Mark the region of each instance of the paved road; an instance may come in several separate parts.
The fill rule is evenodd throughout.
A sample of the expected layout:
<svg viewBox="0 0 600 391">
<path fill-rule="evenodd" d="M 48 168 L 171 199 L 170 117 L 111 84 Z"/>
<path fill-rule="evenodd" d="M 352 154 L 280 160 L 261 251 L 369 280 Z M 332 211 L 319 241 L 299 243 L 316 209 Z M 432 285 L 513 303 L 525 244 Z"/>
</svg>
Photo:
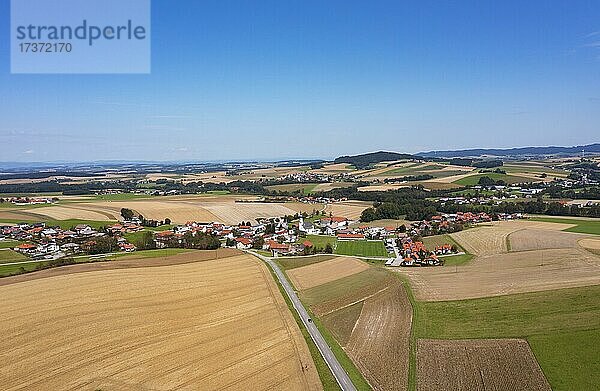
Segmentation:
<svg viewBox="0 0 600 391">
<path fill-rule="evenodd" d="M 268 258 L 253 252 L 249 252 L 270 265 L 274 271 L 300 317 L 305 327 L 308 331 L 310 335 L 340 386 L 342 390 L 355 391 L 356 389 L 348 375 L 341 365 L 318 329 L 313 322 L 308 322 L 310 316 L 300 301 L 293 288 L 283 273 L 274 261 Z"/>
</svg>

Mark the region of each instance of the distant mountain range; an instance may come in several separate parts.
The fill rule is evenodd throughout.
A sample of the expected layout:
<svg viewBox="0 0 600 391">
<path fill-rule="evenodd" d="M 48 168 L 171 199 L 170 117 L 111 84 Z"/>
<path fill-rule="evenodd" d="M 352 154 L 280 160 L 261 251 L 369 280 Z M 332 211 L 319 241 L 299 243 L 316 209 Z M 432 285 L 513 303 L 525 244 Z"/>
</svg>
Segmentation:
<svg viewBox="0 0 600 391">
<path fill-rule="evenodd" d="M 416 155 L 426 158 L 443 158 L 466 157 L 475 157 L 488 156 L 499 157 L 554 156 L 580 156 L 582 152 L 595 154 L 600 153 L 600 143 L 579 146 L 565 147 L 552 146 L 542 147 L 525 147 L 505 149 L 469 149 L 449 151 L 451 150 L 439 151 L 421 152 Z"/>
</svg>

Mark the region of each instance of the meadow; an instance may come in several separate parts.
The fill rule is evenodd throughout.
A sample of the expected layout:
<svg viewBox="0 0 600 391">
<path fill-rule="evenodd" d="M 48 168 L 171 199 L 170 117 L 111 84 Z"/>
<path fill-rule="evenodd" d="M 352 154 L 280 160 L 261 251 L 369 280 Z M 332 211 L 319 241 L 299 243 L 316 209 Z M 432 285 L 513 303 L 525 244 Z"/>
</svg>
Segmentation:
<svg viewBox="0 0 600 391">
<path fill-rule="evenodd" d="M 571 218 L 549 217 L 544 217 L 536 216 L 529 219 L 534 221 L 554 223 L 569 224 L 575 225 L 571 227 L 565 229 L 563 231 L 589 234 L 600 235 L 600 219 L 579 219 Z"/>
<path fill-rule="evenodd" d="M 389 255 L 382 241 L 374 241 L 358 240 L 356 241 L 338 241 L 335 251 L 336 254 L 345 255 L 369 257 L 385 257 Z"/>
<path fill-rule="evenodd" d="M 501 338 L 522 338 L 526 339 L 554 390 L 590 390 L 600 383 L 600 365 L 597 359 L 597 347 L 600 340 L 600 286 L 592 286 L 476 299 L 438 302 L 413 302 L 415 309 L 414 330 L 415 338 L 452 339 Z"/>
</svg>

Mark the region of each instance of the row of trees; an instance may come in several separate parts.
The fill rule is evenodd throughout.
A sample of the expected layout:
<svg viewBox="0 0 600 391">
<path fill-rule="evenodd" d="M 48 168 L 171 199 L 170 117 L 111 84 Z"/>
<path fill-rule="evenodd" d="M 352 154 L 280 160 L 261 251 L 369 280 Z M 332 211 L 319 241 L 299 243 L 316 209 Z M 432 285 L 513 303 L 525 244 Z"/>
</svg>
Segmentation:
<svg viewBox="0 0 600 391">
<path fill-rule="evenodd" d="M 190 232 L 186 232 L 181 239 L 173 238 L 167 241 L 166 246 L 170 248 L 181 248 L 203 250 L 212 250 L 217 249 L 221 247 L 221 243 L 219 239 L 212 235 L 200 232 L 198 232 L 194 235 Z"/>
</svg>

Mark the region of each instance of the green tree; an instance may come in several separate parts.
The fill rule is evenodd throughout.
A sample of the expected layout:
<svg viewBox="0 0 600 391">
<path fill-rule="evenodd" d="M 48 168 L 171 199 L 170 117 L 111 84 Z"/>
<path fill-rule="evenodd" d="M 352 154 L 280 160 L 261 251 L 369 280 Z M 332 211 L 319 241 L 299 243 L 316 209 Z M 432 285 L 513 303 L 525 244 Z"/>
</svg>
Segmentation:
<svg viewBox="0 0 600 391">
<path fill-rule="evenodd" d="M 139 249 L 143 250 L 154 249 L 156 248 L 156 242 L 155 244 L 153 233 L 150 231 L 144 231 L 140 239 L 136 241 L 135 246 Z"/>
<path fill-rule="evenodd" d="M 252 245 L 252 248 L 255 249 L 259 249 L 259 250 L 263 248 L 264 243 L 265 243 L 263 238 L 262 237 L 258 237 L 260 238 L 255 239 Z"/>
<path fill-rule="evenodd" d="M 126 208 L 122 208 L 121 211 L 121 216 L 122 216 L 124 220 L 131 220 L 134 216 L 134 212 L 130 209 Z"/>
</svg>

